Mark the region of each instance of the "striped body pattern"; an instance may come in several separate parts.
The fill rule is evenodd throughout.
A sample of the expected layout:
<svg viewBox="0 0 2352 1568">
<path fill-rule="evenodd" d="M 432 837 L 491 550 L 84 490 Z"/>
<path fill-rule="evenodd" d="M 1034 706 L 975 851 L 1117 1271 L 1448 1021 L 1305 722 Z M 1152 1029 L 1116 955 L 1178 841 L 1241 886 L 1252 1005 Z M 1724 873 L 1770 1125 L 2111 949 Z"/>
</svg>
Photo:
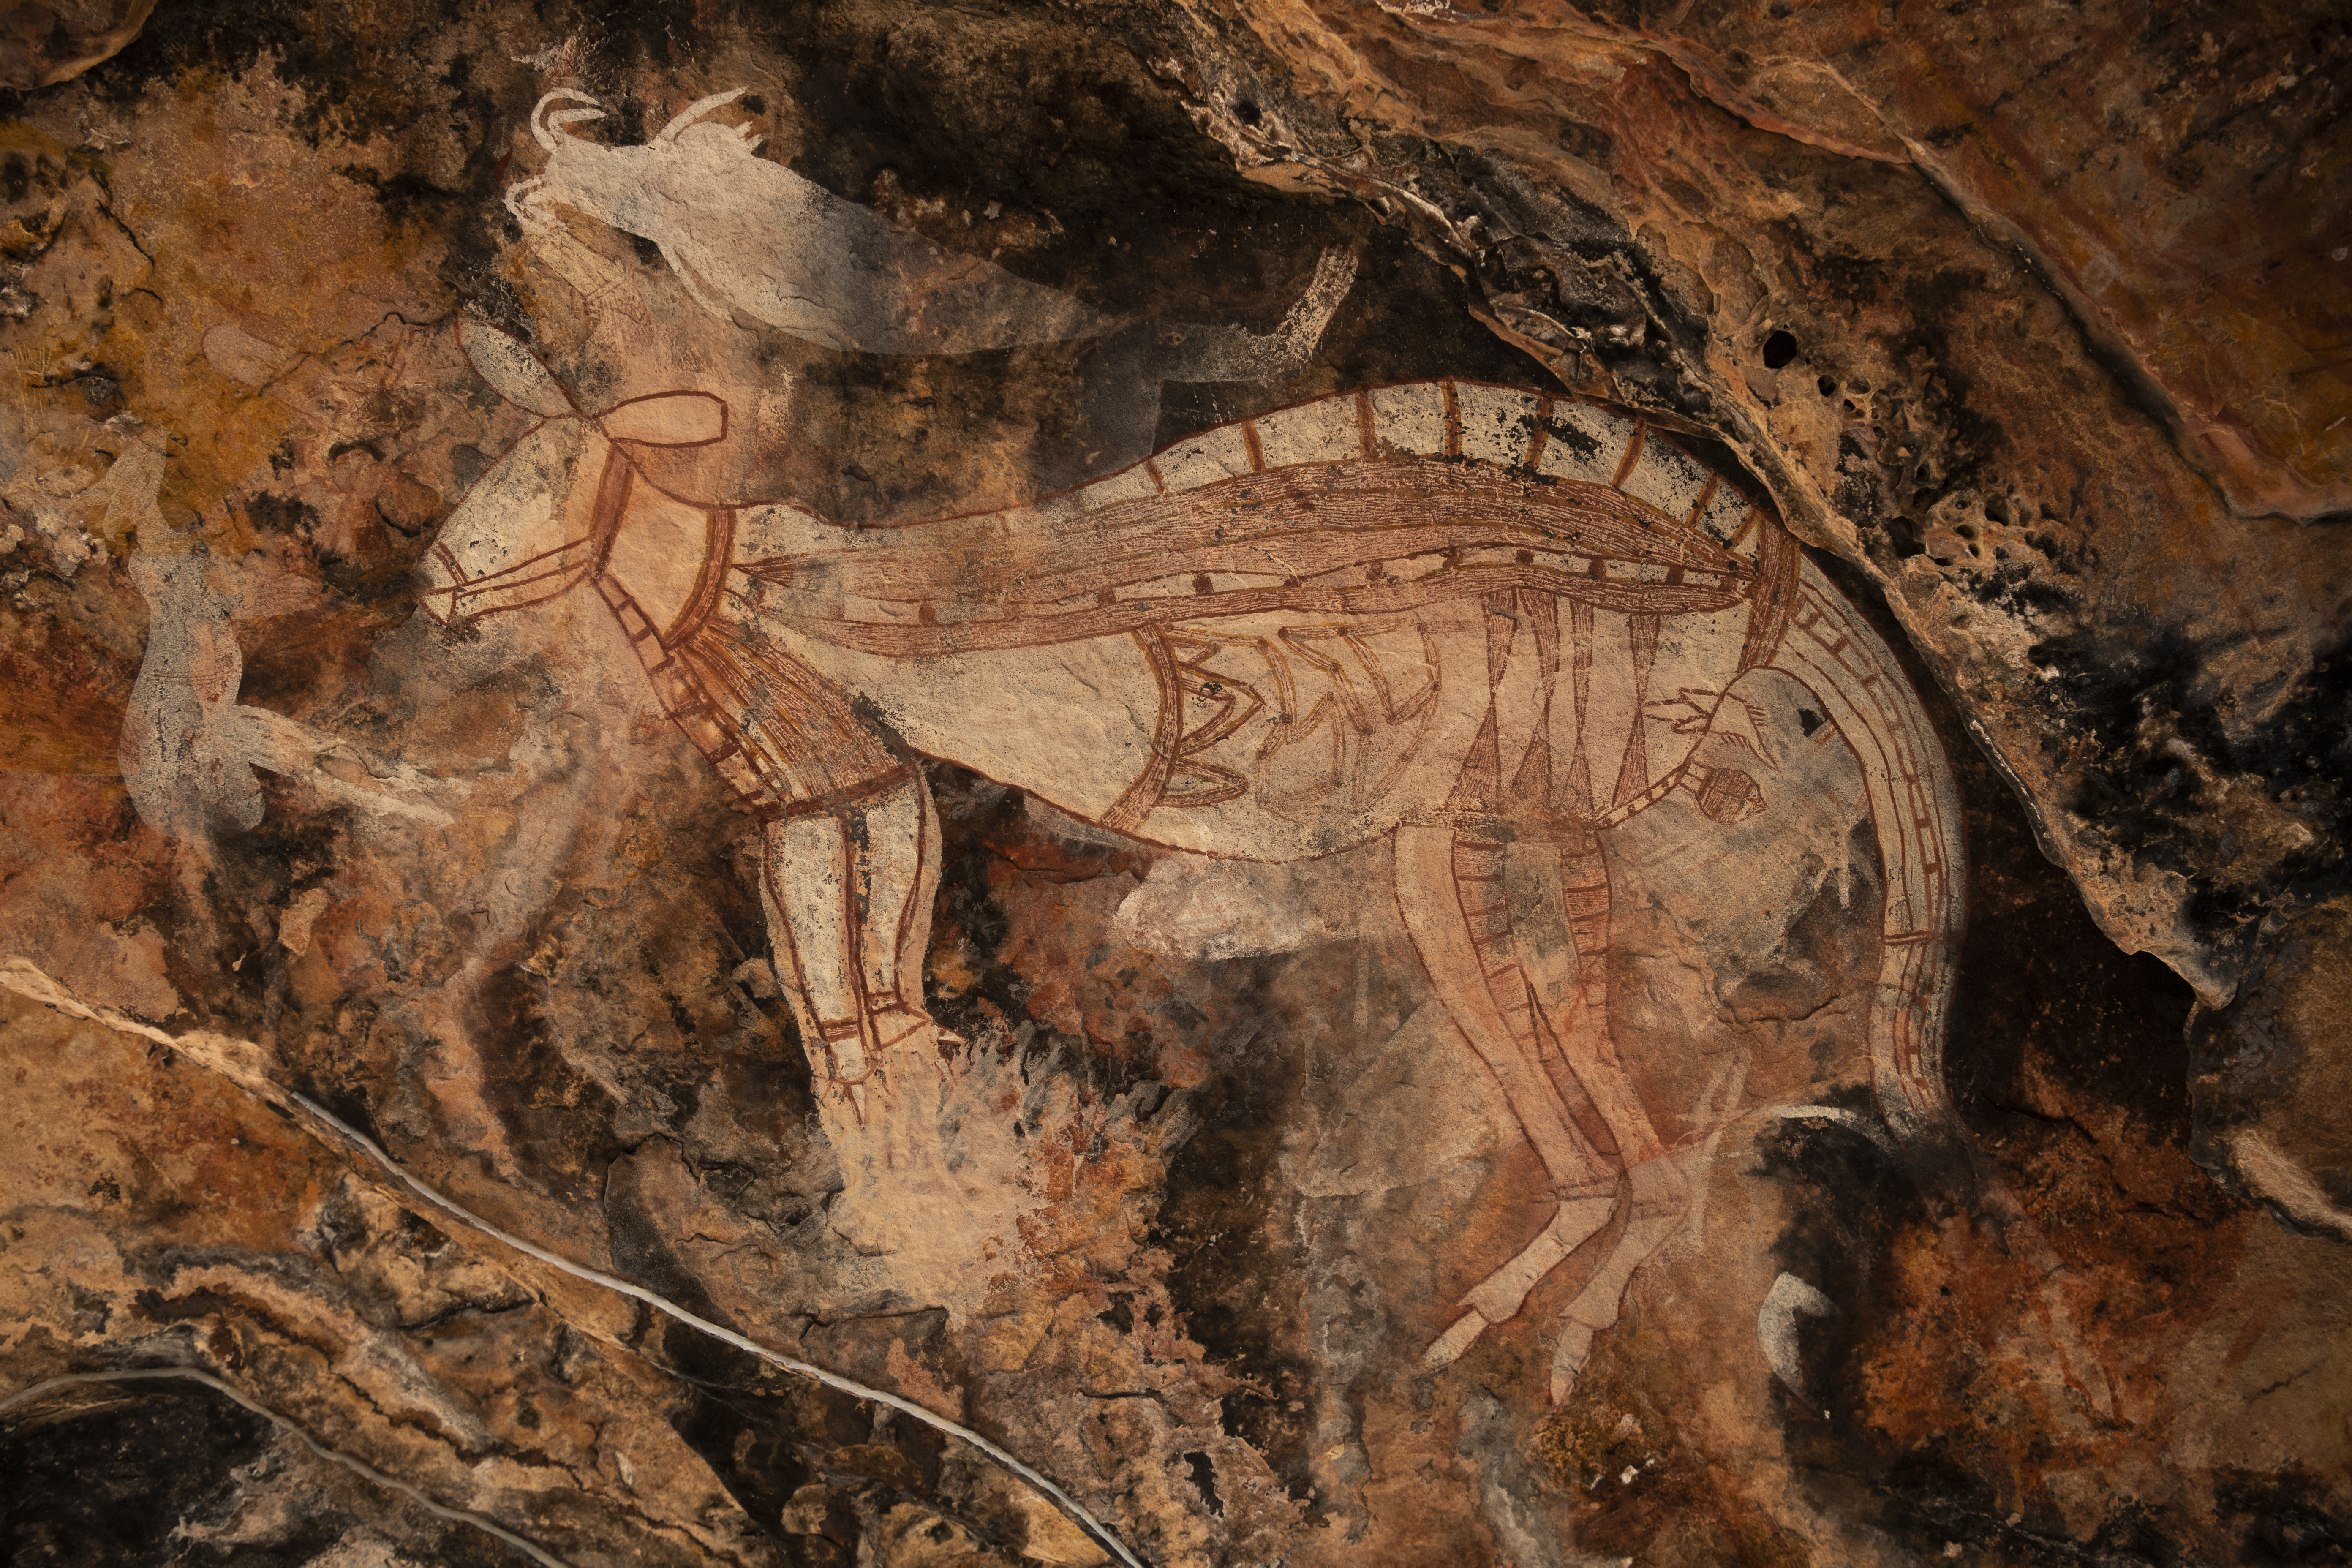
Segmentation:
<svg viewBox="0 0 2352 1568">
<path fill-rule="evenodd" d="M 1608 1009 L 1612 828 L 1680 795 L 1698 832 L 1766 811 L 1779 765 L 1759 704 L 1771 681 L 1798 683 L 1809 733 L 1849 747 L 1862 774 L 1885 877 L 1869 1049 L 1881 1113 L 1899 1140 L 1929 1149 L 1950 1125 L 1939 1056 L 1960 917 L 1958 799 L 1937 742 L 1894 655 L 1754 494 L 1636 415 L 1590 400 L 1452 379 L 1337 394 L 1202 432 L 1120 471 L 1022 508 L 851 530 L 789 502 L 733 506 L 656 485 L 633 453 L 723 442 L 730 418 L 685 390 L 583 416 L 520 346 L 468 350 L 484 374 L 544 416 L 446 524 L 422 601 L 444 619 L 522 608 L 592 582 L 667 710 L 766 827 L 769 917 L 816 1068 L 849 1097 L 906 1041 L 939 1039 L 919 984 L 937 870 L 937 821 L 916 755 L 949 760 L 1120 834 L 1213 858 L 1284 862 L 1388 839 L 1398 910 L 1447 1016 L 1497 1085 L 1559 1200 L 1550 1225 L 1465 1299 L 1423 1364 L 1451 1362 L 1589 1239 L 1616 1237 L 1559 1320 L 1552 1388 L 1562 1398 L 1634 1272 L 1685 1221 L 1690 1188 L 1618 1054 Z"/>
<path fill-rule="evenodd" d="M 1409 819 L 1529 814 L 1597 829 L 1685 789 L 1726 820 L 1756 807 L 1756 791 L 1694 761 L 1731 683 L 1768 655 L 1792 605 L 1796 554 L 1778 523 L 1742 489 L 1637 420 L 1600 405 L 1479 384 L 1439 380 L 1347 393 L 1213 429 L 1109 477 L 1016 510 L 849 531 L 793 506 L 745 509 L 700 553 L 730 563 L 706 626 L 685 605 L 658 642 L 637 640 L 656 664 L 714 626 L 730 649 L 763 648 L 867 695 L 917 750 L 971 752 L 978 731 L 1022 736 L 1024 754 L 1054 759 L 1049 778 L 993 754 L 973 764 L 1116 829 L 1210 853 L 1280 860 L 1346 847 Z M 687 696 L 716 760 L 755 809 L 834 794 L 833 777 L 802 784 L 790 727 L 822 719 L 777 698 L 780 679 L 731 679 Z M 1087 693 L 1097 710 L 1083 755 L 1049 745 L 1059 692 Z"/>
</svg>

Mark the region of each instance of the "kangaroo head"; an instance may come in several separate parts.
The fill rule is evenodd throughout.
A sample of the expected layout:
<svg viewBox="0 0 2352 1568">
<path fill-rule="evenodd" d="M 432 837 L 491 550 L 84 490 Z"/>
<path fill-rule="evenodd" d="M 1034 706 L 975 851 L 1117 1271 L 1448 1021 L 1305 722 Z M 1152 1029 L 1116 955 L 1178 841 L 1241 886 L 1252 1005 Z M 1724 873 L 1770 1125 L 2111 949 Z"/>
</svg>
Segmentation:
<svg viewBox="0 0 2352 1568">
<path fill-rule="evenodd" d="M 631 398 L 595 414 L 585 413 L 537 357 L 516 338 L 483 323 L 468 321 L 459 328 L 459 342 L 470 363 L 502 398 L 541 419 L 478 479 L 444 524 L 416 576 L 420 603 L 434 618 L 448 626 L 551 599 L 595 571 L 605 542 L 597 537 L 599 494 L 614 455 L 634 468 L 639 450 L 713 446 L 726 439 L 729 419 L 726 401 L 705 392 L 668 392 Z"/>
</svg>

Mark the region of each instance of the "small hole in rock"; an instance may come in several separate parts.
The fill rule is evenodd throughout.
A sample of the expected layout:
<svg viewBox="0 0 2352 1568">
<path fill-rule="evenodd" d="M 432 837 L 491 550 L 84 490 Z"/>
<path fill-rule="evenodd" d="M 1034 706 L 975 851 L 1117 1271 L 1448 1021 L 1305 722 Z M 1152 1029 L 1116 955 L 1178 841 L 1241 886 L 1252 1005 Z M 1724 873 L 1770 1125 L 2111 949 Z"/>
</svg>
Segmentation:
<svg viewBox="0 0 2352 1568">
<path fill-rule="evenodd" d="M 1824 375 L 1819 379 L 1818 385 L 1819 392 L 1823 397 L 1834 396 L 1838 389 L 1838 383 L 1832 378 Z"/>
<path fill-rule="evenodd" d="M 1793 335 L 1784 330 L 1772 331 L 1765 340 L 1762 348 L 1763 363 L 1768 369 L 1777 370 L 1787 364 L 1797 356 L 1798 346 Z"/>
</svg>

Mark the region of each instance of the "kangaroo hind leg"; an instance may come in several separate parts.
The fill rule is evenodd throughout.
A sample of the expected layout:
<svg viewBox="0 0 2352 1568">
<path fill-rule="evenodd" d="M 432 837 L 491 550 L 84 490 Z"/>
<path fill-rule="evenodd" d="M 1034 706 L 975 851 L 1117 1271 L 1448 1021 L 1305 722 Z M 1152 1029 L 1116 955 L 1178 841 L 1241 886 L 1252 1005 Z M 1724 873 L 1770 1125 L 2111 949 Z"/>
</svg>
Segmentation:
<svg viewBox="0 0 2352 1568">
<path fill-rule="evenodd" d="M 1559 872 L 1575 973 L 1570 985 L 1535 988 L 1539 1005 L 1572 1073 L 1591 1098 L 1625 1162 L 1632 1205 L 1625 1227 L 1606 1258 L 1567 1309 L 1552 1366 L 1551 1393 L 1555 1404 L 1565 1400 L 1590 1352 L 1593 1336 L 1615 1324 L 1631 1275 L 1681 1227 L 1688 1207 L 1688 1185 L 1660 1137 L 1617 1050 L 1608 1015 L 1608 959 L 1611 895 L 1607 861 L 1597 837 L 1584 833 L 1559 849 Z"/>
<path fill-rule="evenodd" d="M 1534 1003 L 1511 921 L 1505 876 L 1506 849 L 1501 839 L 1457 835 L 1450 826 L 1405 826 L 1395 834 L 1396 889 L 1400 908 L 1433 988 L 1451 1018 L 1496 1081 L 1545 1169 L 1560 1205 L 1550 1223 L 1520 1253 L 1466 1295 L 1464 1314 L 1427 1350 L 1423 1365 L 1432 1371 L 1456 1359 L 1486 1328 L 1514 1317 L 1536 1285 L 1585 1241 L 1607 1226 L 1616 1207 L 1619 1182 L 1613 1166 L 1578 1129 L 1545 1062 Z"/>
</svg>

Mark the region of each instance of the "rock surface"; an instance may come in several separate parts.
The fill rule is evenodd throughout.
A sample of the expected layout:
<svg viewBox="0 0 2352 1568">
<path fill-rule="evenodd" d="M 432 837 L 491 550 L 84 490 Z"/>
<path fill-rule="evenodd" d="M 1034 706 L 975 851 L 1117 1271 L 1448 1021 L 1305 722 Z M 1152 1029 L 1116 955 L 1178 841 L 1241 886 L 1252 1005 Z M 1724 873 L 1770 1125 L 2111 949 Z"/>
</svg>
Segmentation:
<svg viewBox="0 0 2352 1568">
<path fill-rule="evenodd" d="M 0 1163 L 0 1531 L 11 1561 L 104 1563 L 2317 1563 L 2352 1552 L 2352 1152 L 2334 1106 L 2347 1072 L 2347 484 L 2348 30 L 2326 6 L 1568 5 L 1106 0 L 1048 5 L 541 6 L 462 0 L 423 7 L 180 7 L 31 28 L 0 140 L 0 331 L 16 372 L 0 428 L 0 1049 L 12 1091 Z M 1791 677 L 1745 674 L 1746 732 L 1706 754 L 1723 779 L 1610 827 L 1604 1022 L 1662 1152 L 1644 1163 L 1589 1094 L 1577 1133 L 1622 1167 L 1672 1169 L 1687 1194 L 1597 1324 L 1589 1303 L 1644 1215 L 1633 1197 L 1447 1366 L 1427 1352 L 1561 1209 L 1544 1158 L 1433 984 L 1391 838 L 1279 866 L 1176 855 L 947 760 L 920 761 L 940 833 L 923 996 L 958 1043 L 847 1109 L 772 941 L 763 835 L 601 618 L 489 619 L 451 633 L 417 611 L 446 524 L 539 425 L 458 325 L 511 332 L 583 408 L 716 387 L 749 456 L 714 481 L 691 447 L 638 447 L 647 474 L 803 507 L 856 532 L 1015 503 L 1227 423 L 1359 386 L 1448 377 L 1606 399 L 1771 500 L 1822 578 L 1892 647 L 1958 781 L 1968 915 L 1939 1073 L 1949 1138 L 1908 1142 L 1872 1059 L 1893 888 L 1862 752 Z M 654 208 L 599 216 L 514 195 L 562 159 L 650 146 L 683 110 L 740 87 L 708 124 L 880 224 L 899 266 L 1053 289 L 1111 328 L 962 353 L 867 353 L 710 300 L 781 262 Z M 1339 253 L 1355 275 L 1307 354 L 1270 344 Z M 605 118 L 533 125 L 553 90 L 593 95 Z M 1543 871 L 1497 850 L 1510 897 Z"/>
</svg>

